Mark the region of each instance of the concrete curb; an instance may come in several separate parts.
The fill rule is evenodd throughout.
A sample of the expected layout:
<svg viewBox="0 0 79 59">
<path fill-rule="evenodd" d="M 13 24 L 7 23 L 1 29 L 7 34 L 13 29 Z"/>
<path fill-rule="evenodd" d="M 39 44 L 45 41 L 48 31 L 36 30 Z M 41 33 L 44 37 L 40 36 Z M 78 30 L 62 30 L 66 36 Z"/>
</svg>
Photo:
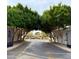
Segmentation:
<svg viewBox="0 0 79 59">
<path fill-rule="evenodd" d="M 71 52 L 71 49 L 63 45 L 54 44 L 55 46 L 60 48 L 69 52 Z"/>
<path fill-rule="evenodd" d="M 22 45 L 24 42 L 22 42 L 20 43 L 15 44 L 11 47 L 8 47 L 7 50 L 8 51 L 12 50 Z"/>
</svg>

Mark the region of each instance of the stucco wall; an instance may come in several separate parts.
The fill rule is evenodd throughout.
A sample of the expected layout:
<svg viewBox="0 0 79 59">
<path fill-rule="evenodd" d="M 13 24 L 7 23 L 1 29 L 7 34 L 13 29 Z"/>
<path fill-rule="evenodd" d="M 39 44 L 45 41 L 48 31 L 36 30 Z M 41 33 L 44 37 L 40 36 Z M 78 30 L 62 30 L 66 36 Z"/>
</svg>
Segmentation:
<svg viewBox="0 0 79 59">
<path fill-rule="evenodd" d="M 66 30 L 68 29 L 64 30 L 62 34 L 63 34 L 63 37 L 58 36 L 58 43 L 71 45 L 71 30 Z"/>
</svg>

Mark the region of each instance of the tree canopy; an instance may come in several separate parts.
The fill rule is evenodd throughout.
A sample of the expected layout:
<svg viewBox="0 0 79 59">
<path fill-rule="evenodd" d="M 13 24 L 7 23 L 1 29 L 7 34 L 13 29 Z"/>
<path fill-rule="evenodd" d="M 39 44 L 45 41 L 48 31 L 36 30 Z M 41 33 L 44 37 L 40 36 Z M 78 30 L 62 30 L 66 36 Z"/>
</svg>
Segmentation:
<svg viewBox="0 0 79 59">
<path fill-rule="evenodd" d="M 37 20 L 38 18 L 37 17 L 39 16 L 37 12 L 35 11 L 30 10 L 32 9 L 28 9 L 27 5 L 26 7 L 23 7 L 19 2 L 17 5 L 12 7 L 10 6 L 7 7 L 7 22 L 8 26 L 12 26 L 17 27 L 28 29 L 29 31 L 35 29 L 36 29 Z"/>
<path fill-rule="evenodd" d="M 42 20 L 41 18 L 42 23 L 41 23 L 43 27 L 42 27 L 44 31 L 46 31 L 50 32 L 55 29 L 63 27 L 61 28 L 64 28 L 66 26 L 71 25 L 71 7 L 66 5 L 62 5 L 61 3 L 57 5 L 55 5 L 52 7 L 51 5 L 50 10 L 48 10 L 44 11 L 43 15 L 41 16 Z"/>
<path fill-rule="evenodd" d="M 71 7 L 66 5 L 62 5 L 61 3 L 57 5 L 55 5 L 52 7 L 51 5 L 50 10 L 48 10 L 44 11 L 43 15 L 41 17 L 36 11 L 32 11 L 30 7 L 29 9 L 26 5 L 25 8 L 22 4 L 18 3 L 16 6 L 10 7 L 12 6 L 7 6 L 7 25 L 10 26 L 18 27 L 27 29 L 28 31 L 36 29 L 34 30 L 38 30 L 38 29 L 43 31 L 46 32 L 50 32 L 55 29 L 62 27 L 63 28 L 68 25 L 71 25 Z"/>
</svg>

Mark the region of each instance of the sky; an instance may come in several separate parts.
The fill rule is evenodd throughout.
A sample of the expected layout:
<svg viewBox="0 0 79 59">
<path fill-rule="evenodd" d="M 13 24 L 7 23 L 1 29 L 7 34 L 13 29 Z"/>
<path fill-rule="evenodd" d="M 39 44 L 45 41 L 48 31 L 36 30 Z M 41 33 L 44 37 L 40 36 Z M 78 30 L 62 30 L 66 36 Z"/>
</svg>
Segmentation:
<svg viewBox="0 0 79 59">
<path fill-rule="evenodd" d="M 7 0 L 7 5 L 11 5 L 12 6 L 18 4 L 16 3 L 20 3 L 24 6 L 26 6 L 27 4 L 28 8 L 30 8 L 35 11 L 37 11 L 41 16 L 43 14 L 44 10 L 48 10 L 50 7 L 51 6 L 52 6 L 61 2 L 64 4 L 69 5 L 71 5 L 71 0 Z"/>
</svg>

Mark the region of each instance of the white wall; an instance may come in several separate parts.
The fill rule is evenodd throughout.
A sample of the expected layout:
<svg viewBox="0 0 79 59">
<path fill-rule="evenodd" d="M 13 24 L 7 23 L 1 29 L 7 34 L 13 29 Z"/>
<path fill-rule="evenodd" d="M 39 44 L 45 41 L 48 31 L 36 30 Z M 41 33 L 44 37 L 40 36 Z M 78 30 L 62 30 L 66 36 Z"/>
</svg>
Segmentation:
<svg viewBox="0 0 79 59">
<path fill-rule="evenodd" d="M 58 36 L 58 43 L 71 45 L 71 30 L 67 30 L 67 29 L 63 31 L 63 37 Z"/>
</svg>

